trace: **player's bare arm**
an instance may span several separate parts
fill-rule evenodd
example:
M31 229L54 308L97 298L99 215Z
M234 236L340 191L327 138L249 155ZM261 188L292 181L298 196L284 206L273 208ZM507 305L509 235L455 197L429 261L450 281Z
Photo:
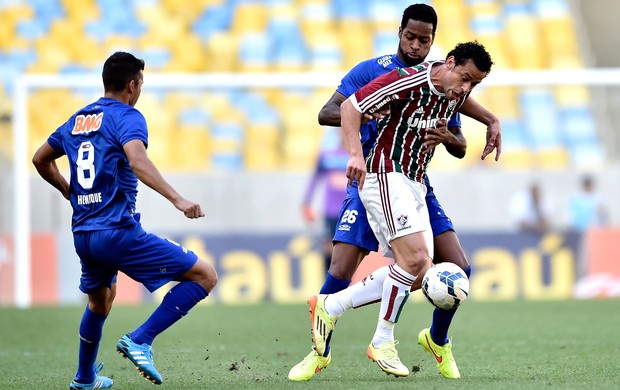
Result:
M465 101L458 111L465 115L470 117L486 125L487 127L486 140L486 144L480 159L484 160L487 155L491 154L494 149L496 150L495 161L498 161L501 154L501 125L499 120L496 116L481 105L470 96Z
M169 200L176 208L184 213L187 218L197 218L205 216L200 205L184 198L174 190L170 184L166 181L146 153L146 149L142 141L135 139L126 143L123 148L128 159L132 170L139 180Z
M318 116L318 121L320 125L337 127L341 126L341 113L340 108L342 104L346 99L346 97L340 93L336 91L325 105L321 109ZM385 109L372 114L364 114L361 120L361 125L375 119L380 119L389 114L389 110Z
M445 120L439 120L435 128L425 128L425 136L424 147L435 147L442 143L447 151L453 156L460 159L464 157L466 153L467 143L459 126L452 126L448 128Z
M349 185L356 179L358 182L358 189L362 189L367 171L362 147L359 136L359 128L361 124L361 120L362 114L354 107L350 100L346 99L341 106L341 125L343 140L350 157L347 166L346 175L349 180Z
M64 155L58 152L46 142L34 153L32 161L36 169L43 179L59 190L66 199L69 199L69 184L65 178L62 175L59 170L55 160Z

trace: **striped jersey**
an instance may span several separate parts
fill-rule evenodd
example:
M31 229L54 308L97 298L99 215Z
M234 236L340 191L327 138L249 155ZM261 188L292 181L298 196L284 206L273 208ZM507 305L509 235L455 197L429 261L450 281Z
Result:
M343 77L337 91L347 98L354 94L358 90L379 76L387 73L394 69L408 67L405 63L401 61L397 54L385 55L360 62ZM376 124L376 119L360 125L360 138L362 145L364 157L367 157L375 142L377 133ZM459 114L457 111L450 119L448 126L462 127Z
M435 88L431 80L431 69L434 64L440 65L444 61L429 61L413 67L395 69L377 78L356 92L350 99L358 111L371 114L389 107L390 113L377 123L377 139L366 159L367 171L374 173L399 172L414 180L423 183L423 177L435 149L421 150L424 139L424 129L435 127L439 119L447 119L457 110L468 97L469 93L458 99L450 100Z
M142 114L131 106L114 99L102 97L97 101L81 109L72 116L48 138L48 144L59 152L67 155L71 172L70 185L70 201L73 209L72 232L100 230L125 226L137 223L134 217L138 180L131 169L123 148L127 142L136 139L148 145L148 134L146 122Z

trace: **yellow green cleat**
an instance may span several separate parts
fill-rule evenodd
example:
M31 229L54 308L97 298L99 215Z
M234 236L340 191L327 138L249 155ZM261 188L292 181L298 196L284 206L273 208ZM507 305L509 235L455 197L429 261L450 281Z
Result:
M324 306L327 295L320 294L312 296L308 301L310 316L312 327L312 340L315 346L315 350L320 356L324 356L328 344L338 318L333 316L329 315Z
M405 377L409 375L409 371L407 367L403 365L399 357L398 352L395 347L398 343L398 341L389 341L382 344L375 348L371 343L368 347L367 353L369 358L379 366L386 374L398 377Z
M430 328L425 328L419 333L418 342L423 347L425 351L431 353L437 362L437 367L442 375L447 378L454 379L460 378L460 373L452 353L452 343L450 342L442 346L437 345L432 339L430 333Z
M325 357L318 354L314 348L313 348L311 352L298 364L291 368L288 375L288 379L292 381L308 381L317 373L328 366L331 361L331 352Z

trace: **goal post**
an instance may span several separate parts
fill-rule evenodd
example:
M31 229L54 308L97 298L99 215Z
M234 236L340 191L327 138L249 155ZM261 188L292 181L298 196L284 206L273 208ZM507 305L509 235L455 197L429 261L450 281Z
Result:
M29 150L28 99L33 89L41 88L82 88L86 87L101 91L102 87L100 74L70 75L45 75L25 74L16 78L13 89L13 207L14 219L13 224L14 298L16 307L26 308L31 306L31 250L30 246L31 230L31 191L30 186L31 170ZM346 71L338 72L308 73L225 73L203 74L147 74L148 89L169 88L178 88L190 90L207 90L215 88L233 89L248 88L336 88ZM543 70L521 71L493 70L480 87L505 86L521 87L526 86L558 86L573 85L607 87L620 87L620 69L572 69L570 70Z

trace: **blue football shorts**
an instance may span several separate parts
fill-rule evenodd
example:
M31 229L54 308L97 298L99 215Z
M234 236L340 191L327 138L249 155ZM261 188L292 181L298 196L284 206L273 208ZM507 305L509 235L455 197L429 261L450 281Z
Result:
M174 242L144 231L140 223L120 228L74 233L74 244L81 263L82 272L79 287L81 291L87 294L95 291L102 287L109 287L116 282L118 270L122 272L134 280L142 284L151 292L182 275L194 266L198 258L195 253Z
M347 186L347 195L343 203L333 239L333 243L341 242L353 245L371 251L377 251L379 245L369 224L365 208L359 196L357 183ZM426 201L428 209L433 236L436 236L447 231L455 230L451 220L445 213L436 197L427 177L425 175L425 181L427 188Z

